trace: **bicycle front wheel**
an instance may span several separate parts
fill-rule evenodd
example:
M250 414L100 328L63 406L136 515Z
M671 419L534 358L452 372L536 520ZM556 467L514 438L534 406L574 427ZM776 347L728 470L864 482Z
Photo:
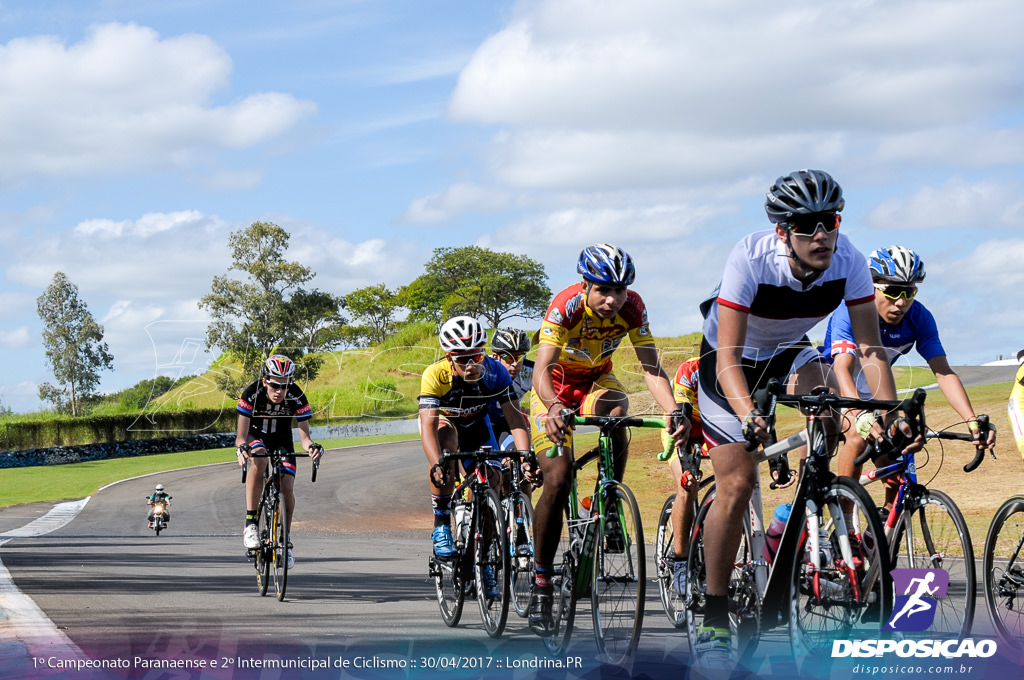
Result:
M511 602L518 616L525 618L528 614L528 609L535 566L533 536L533 509L529 498L523 492L516 492L508 499L509 509L508 515L509 526L510 578Z
M845 477L834 479L818 505L816 537L810 536L811 516L793 560L790 606L790 638L794 656L803 657L828 653L834 639L853 639L878 637L881 627L887 622L892 603L892 584L889 555L879 514L870 496L856 481ZM844 508L849 508L849 521L844 515Z
M639 509L631 490L620 482L610 482L604 488L605 498L605 514L598 523L595 545L592 596L593 620L596 640L604 661L611 664L624 664L635 653L642 626L646 585L646 566L645 549Z
M656 575L661 602L666 615L674 627L679 628L686 625L685 602L685 593L676 592L674 576L675 551L674 546L674 530L672 522L672 513L676 497L673 493L666 499L659 516L655 547Z
M289 533L287 511L284 500L278 490L274 516L273 563L275 587L278 601L283 601L285 596L288 571L287 556L289 537Z
M949 580L946 597L935 598L934 621L925 631L904 633L906 637L949 638L962 638L970 634L974 616L976 591L974 555L969 530L961 512L949 496L939 490L923 489L919 495L912 495L896 525L890 545L892 568L941 569L947 572Z
M987 535L983 559L983 583L987 608L993 624L1003 641L1019 655L1024 653L1024 559L1024 496L1015 496L1006 501L995 514Z
M555 626L555 630L552 636L543 638L545 647L551 656L563 656L567 651L574 626L576 607L576 598L574 594L578 565L575 552L572 547L574 533L581 542L582 534L580 526L584 526L589 519L575 520L575 527L567 509L566 514L553 563L554 567L552 576L553 588L553 604L552 609Z
M257 513L257 528L260 544L255 553L255 562L258 590L261 596L266 596L270 580L270 568L272 560L272 554L268 548L271 544L273 521L273 504L266 491L261 497Z
M477 600L485 630L491 638L501 637L507 619L509 602L509 566L510 562L504 513L497 493L492 489L487 489L482 498L477 499L478 516L474 570Z

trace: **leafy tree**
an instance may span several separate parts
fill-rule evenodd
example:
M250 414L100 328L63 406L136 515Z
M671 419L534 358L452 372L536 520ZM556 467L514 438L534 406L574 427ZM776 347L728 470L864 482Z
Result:
M94 320L85 303L79 298L78 289L63 272L58 271L47 289L37 300L37 310L44 327L43 340L47 361L58 384L45 383L39 386L39 399L52 403L57 410L77 416L83 413L85 404L93 394L99 382L99 371L112 369L113 358L103 340L103 327Z
M316 276L311 269L297 262L287 262L284 257L290 238L288 232L276 224L258 221L230 235L232 263L228 270L242 274L241 280L225 275L214 277L211 292L200 300L199 306L208 310L213 318L207 329L207 348L219 347L242 363L241 375L235 376L223 371L216 379L219 387L229 393L234 393L259 376L261 366L266 357L277 351L285 353L305 369L305 377L313 379L319 367L319 361L305 358L307 345L304 336L309 329L297 327L297 305L309 303L310 295L318 299L320 292L304 293L301 286Z
M329 352L344 342L341 331L349 321L340 313L345 304L344 298L315 289L311 291L300 290L293 294L290 301L290 306L293 318L292 324L301 339L307 352L312 353Z
M346 307L355 319L363 322L362 327L357 330L353 329L350 333L350 339L364 338L370 342L379 344L395 331L395 317L401 306L399 296L382 284L362 288L346 295L344 299Z
M448 296L433 277L425 274L399 289L398 296L400 305L409 310L408 321L413 322L431 322L437 330L445 319L445 301Z
M458 314L485 318L491 328L498 328L504 320L515 317L534 318L542 316L551 298L543 265L524 255L496 252L476 246L444 247L435 249L431 260L426 264L421 291L432 292L441 299L443 316L448 317Z

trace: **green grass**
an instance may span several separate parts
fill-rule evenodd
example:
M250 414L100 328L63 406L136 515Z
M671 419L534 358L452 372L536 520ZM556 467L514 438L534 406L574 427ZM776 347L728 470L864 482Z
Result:
M124 479L152 473L236 460L234 448L216 449L104 460L52 466L40 466L6 469L2 471L3 481L0 493L0 507L37 502L48 502L77 499L92 495L102 486ZM319 442L328 449L419 439L417 434L370 436L323 440Z

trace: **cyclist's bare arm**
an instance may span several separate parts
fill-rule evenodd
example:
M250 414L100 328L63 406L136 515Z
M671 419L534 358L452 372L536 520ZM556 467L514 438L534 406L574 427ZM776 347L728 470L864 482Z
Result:
M297 423L297 427L299 431L300 441L303 450L307 452L310 456L311 461L315 463L319 460L323 452L322 447L313 447L314 442L311 437L309 420L305 419Z
M433 468L440 461L441 451L437 436L437 431L439 420L439 409L419 409L419 420L422 446L428 461L429 467Z
M561 347L541 343L539 347L537 357L535 361L533 377L533 388L538 398L547 408L549 416L545 423L545 430L548 437L552 442L564 443L565 438L561 431L566 427L560 416L559 409L567 407L557 397L552 380L551 373L561 354Z
M236 432L236 454L240 466L244 466L248 458L248 450L244 447L247 442L247 437L251 421L250 417L245 415L239 414Z
M509 401L501 405L502 411L509 426L516 448L521 451L529 450L530 446L530 439L527 428L527 423L526 419L514 401Z
M742 353L746 335L748 314L720 304L719 311L718 350L716 350L717 378L733 412L743 421L755 408L750 396L750 390L741 367ZM770 438L766 421L762 418L755 418L753 422L755 434L762 443L770 443Z
M853 378L857 359L855 355L846 352L833 356L833 370L840 387L840 392L842 396L850 398L858 398L859 394L854 377Z
M946 355L939 355L929 360L928 365L935 375L939 388L951 406L964 420L969 422L978 420L973 407L960 378L950 366ZM985 445L990 449L994 448L996 434L994 430L990 430Z
M635 346L634 349L638 360L643 368L645 381L649 390L665 414L670 414L678 408L673 393L671 382L661 366L656 346L651 345L647 346ZM686 436L689 426L688 422L671 433L674 440L679 441Z
M860 353L862 370L872 395L875 399L896 400L897 395L891 367L888 361L888 356L882 345L879 329L877 308L872 302L865 303L848 307L852 332Z

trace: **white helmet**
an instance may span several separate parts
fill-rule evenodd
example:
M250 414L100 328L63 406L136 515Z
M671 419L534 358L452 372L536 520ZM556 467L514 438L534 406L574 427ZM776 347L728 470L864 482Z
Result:
M440 345L445 352L464 351L484 347L487 340L486 332L481 324L474 318L467 316L457 316L445 322L440 329Z
M161 484L157 484L155 487L155 491L158 492L163 492L165 487Z

